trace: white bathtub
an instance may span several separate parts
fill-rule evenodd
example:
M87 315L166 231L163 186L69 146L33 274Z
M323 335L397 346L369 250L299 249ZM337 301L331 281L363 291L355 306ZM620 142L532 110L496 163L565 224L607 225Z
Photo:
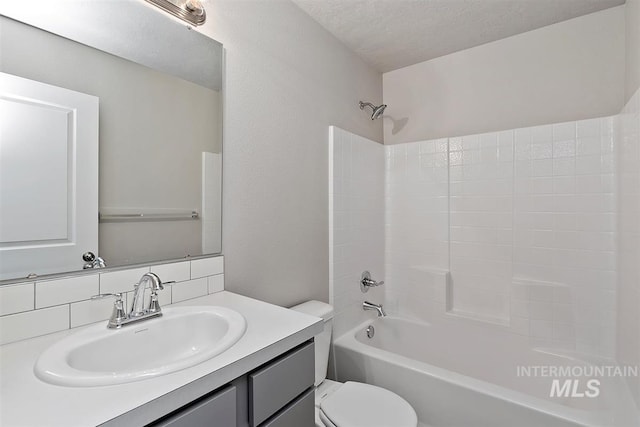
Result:
M461 319L441 319L436 325L389 317L365 323L335 340L334 345L334 362L338 381L355 380L377 385L396 392L412 404L421 422L429 426L466 427L513 427L640 426L636 413L623 380L600 378L599 397L550 398L552 378L517 376L517 366L590 366L582 360L540 349L531 349L526 339L504 331ZM375 336L369 340L364 331L370 324L375 327ZM581 378L583 389L588 378Z

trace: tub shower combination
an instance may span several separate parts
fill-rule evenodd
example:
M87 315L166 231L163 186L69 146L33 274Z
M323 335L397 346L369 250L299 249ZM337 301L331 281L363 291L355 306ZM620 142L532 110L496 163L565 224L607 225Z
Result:
M423 427L640 427L640 416L630 388L637 383L640 366L618 366L614 359L616 347L616 286L615 243L589 241L589 237L616 234L615 167L616 145L625 131L617 116L507 131L499 133L384 146L332 126L330 130L329 173L331 302L336 308L333 344L333 376L340 381L359 381L382 387L399 395L413 406ZM364 265L388 283L383 287L367 286L365 296L356 284ZM560 190L560 196L538 194L534 184L556 182L575 183ZM577 183L586 183L586 177L611 184L583 195ZM526 240L540 228L555 237L555 242ZM537 161L533 155L547 156L539 147L551 147L564 157ZM544 249L554 257L532 256ZM554 236L573 236L581 239L565 241ZM575 151L559 152L562 147L579 147ZM632 111L634 123L640 123L637 110ZM556 170L556 164L572 166ZM552 217L551 223L536 223ZM577 203L588 199L596 204Z
M441 319L435 324L388 316L364 323L334 341L334 353L337 378L341 380L361 381L389 389L406 399L415 409L421 422L429 426L482 427L532 427L633 426L630 397L626 393L622 378L599 378L598 397L550 397L553 378L549 376L533 376L532 367L568 367L573 372L591 372L588 363L572 356L542 348L531 348L525 339L518 343L511 335L461 318ZM588 391L585 379L579 386L579 392Z

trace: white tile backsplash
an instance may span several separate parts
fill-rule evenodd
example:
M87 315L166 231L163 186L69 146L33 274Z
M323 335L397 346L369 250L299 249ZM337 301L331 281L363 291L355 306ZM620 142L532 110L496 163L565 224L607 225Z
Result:
M172 301L173 303L182 301L207 295L208 293L208 278L206 277L196 279L178 283L172 285Z
M143 274L150 270L158 273L163 281L174 281L178 283L165 285L165 289L159 292L159 300L162 307L173 303L224 290L223 257L218 257L120 270L107 272L92 271L86 274L30 283L0 286L0 345L108 319L111 314L114 300L110 298L93 301L88 298L99 293L108 293L123 292L126 306L130 306L134 286ZM196 274L214 273L195 280L190 280L192 269L191 263L197 263ZM149 296L147 291L146 299L148 303Z
M105 298L98 300L89 300L72 303L70 306L70 326L72 328L103 320L109 319L112 313L114 302L114 298Z
M79 301L88 299L92 296L100 293L98 275L85 275L81 276L40 282L36 282L35 305L36 309Z
M167 284L169 285L164 285L164 289L159 291L158 292L158 301L162 307L163 306L169 305L176 301L173 300L173 288L174 284Z
M213 257L211 258L207 258L195 260L191 261L191 279L195 279L208 276L220 274L224 273L224 264L223 257Z
M24 339L38 336L59 331L70 328L69 317L69 304L15 314L0 317L0 345L5 344Z
M129 269L119 271L102 273L100 275L100 293L118 293L127 292L133 289L134 285L138 283L142 275L149 272L149 267L143 267L139 268Z
M223 273L218 275L210 276L207 278L208 282L208 293L210 294L218 292L224 290L224 277Z
M168 282L172 281L179 282L189 280L191 277L191 264L188 260L184 262L181 262L168 264L154 265L150 267L150 271L158 275L163 282Z
M26 311L34 309L34 283L28 283L26 284L9 285L0 287L0 316Z

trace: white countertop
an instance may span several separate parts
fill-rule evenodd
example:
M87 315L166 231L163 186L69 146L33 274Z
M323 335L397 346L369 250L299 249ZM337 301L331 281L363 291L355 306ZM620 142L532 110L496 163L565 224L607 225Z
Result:
M321 319L224 291L180 303L174 306L205 305L215 305L235 309L247 319L247 329L242 338L228 350L217 356L196 366L156 378L118 385L99 387L67 387L51 385L38 379L33 372L34 365L41 352L54 342L76 332L79 328L0 346L0 427L27 426L31 427L58 426L90 426L103 424L117 426L140 426L152 421L237 378L286 351L311 338L322 330Z

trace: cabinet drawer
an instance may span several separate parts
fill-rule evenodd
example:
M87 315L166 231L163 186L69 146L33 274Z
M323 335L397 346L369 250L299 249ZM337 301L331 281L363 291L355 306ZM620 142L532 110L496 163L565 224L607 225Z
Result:
M236 386L228 386L212 395L185 407L167 418L153 424L153 427L236 427Z
M259 427L314 427L315 423L315 388L311 388L297 399L289 404L280 412L264 423Z
M249 418L251 426L257 426L266 420L298 396L308 388L313 386L315 373L314 360L314 345L312 341L300 346L281 357L260 368L249 375Z

